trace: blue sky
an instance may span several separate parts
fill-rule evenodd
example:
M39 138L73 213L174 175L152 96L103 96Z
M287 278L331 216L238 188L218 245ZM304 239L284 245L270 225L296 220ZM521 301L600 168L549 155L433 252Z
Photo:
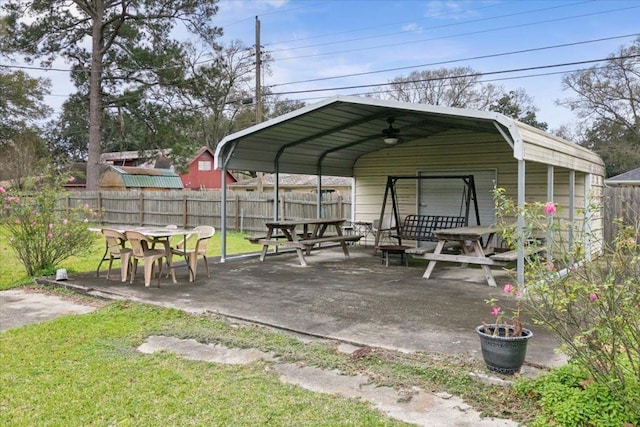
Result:
M316 1L311 0L265 1L221 0L217 22L226 31L222 41L240 40L249 47L255 43L255 16L259 17L261 25L261 45L275 58L271 75L262 79L276 93L384 83L396 77L428 68L468 66L479 72L492 72L600 59L618 51L621 46L629 44L636 38L628 35L640 33L640 0L557 1L501 0L420 1L416 0L387 1L383 0L355 1L348 0ZM576 120L573 113L565 108L556 106L555 100L572 95L562 91L560 73L597 65L593 63L492 75L484 78L507 89L524 88L540 109L537 116L550 124L551 129ZM370 89L354 89L282 95L311 102L337 94L360 94ZM564 47L472 60L477 57L565 44L579 43L604 38L611 39ZM356 76L293 84L287 83L359 73L370 73ZM395 71L376 73L389 68ZM539 76L513 79L531 75Z
M261 24L261 45L275 60L271 66L272 75L263 76L263 83L277 93L330 89L321 92L288 93L281 96L311 103L336 94L363 94L370 88L334 89L341 87L386 83L393 78L428 68L467 66L484 73L601 59L616 52L623 45L629 45L640 31L640 0L585 0L565 1L543 0L461 0L457 1L381 0L357 1L353 0L221 0L215 23L224 29L223 44L237 39L247 46L255 44L255 16L259 17ZM576 121L573 112L555 105L555 100L572 95L561 90L561 73L595 65L591 63L492 75L485 77L508 90L523 87L539 107L538 118L549 123L551 129ZM71 89L66 73L50 72L45 75L53 80L52 95L46 100L55 107L59 106ZM476 57L549 47L562 44L575 44L571 46L483 58Z

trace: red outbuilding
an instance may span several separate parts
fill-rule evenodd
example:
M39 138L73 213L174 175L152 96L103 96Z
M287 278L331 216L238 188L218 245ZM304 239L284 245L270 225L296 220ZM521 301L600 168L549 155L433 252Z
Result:
M209 190L222 188L222 171L214 169L214 152L207 146L201 148L195 156L188 162L188 169L186 173L181 175L181 179L185 190ZM235 177L228 171L224 181L228 184L236 182Z

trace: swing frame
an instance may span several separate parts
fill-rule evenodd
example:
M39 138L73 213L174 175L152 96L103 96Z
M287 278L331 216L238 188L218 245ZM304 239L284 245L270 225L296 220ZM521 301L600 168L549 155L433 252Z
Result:
M470 203L473 202L476 222L476 225L480 225L480 216L478 206L477 195L475 185L474 175L417 175L413 176L387 176L387 179L384 196L379 218L379 224L383 224L387 202L390 194L391 196L393 225L389 228L395 231L397 236L401 235L401 225L399 218L398 205L396 187L397 182L401 180L424 180L447 179L453 179L462 180L465 185L463 196L465 226L468 226L470 207ZM380 240L382 230L378 228L375 238L374 248L377 248Z

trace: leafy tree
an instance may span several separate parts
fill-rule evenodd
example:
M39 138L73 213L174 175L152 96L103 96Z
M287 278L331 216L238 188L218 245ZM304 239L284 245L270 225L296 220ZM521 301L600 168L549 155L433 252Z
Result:
M189 76L184 86L177 88L172 105L181 105L185 111L193 112L196 122L194 131L207 146L215 148L218 142L232 131L235 117L238 113L246 110L253 101L252 96L253 90L250 84L255 72L255 61L253 49L248 48L238 41L233 41L228 45L222 48L212 60L203 63L193 48L188 66Z
M294 111L303 107L306 105L303 101L297 100L284 99L280 99L277 97L270 96L267 102L268 107L267 110L267 117L270 118L277 117L284 114Z
M584 126L580 129L578 141L582 145L599 154L605 162L606 176L609 177L617 175L638 167L640 164L640 141L635 133L620 123L610 122L603 120L597 120L592 123L590 127Z
M46 155L46 148L40 137L41 132L36 122L46 117L50 111L49 107L44 104L43 99L49 88L49 80L32 78L22 71L10 72L0 69L0 134L0 179L11 181L14 187L23 188L27 177L34 175L38 170L39 161Z
M8 27L7 34L3 35L2 46L12 52L25 54L27 60L42 59L42 65L50 66L56 57L63 57L73 64L73 78L81 93L88 95L89 135L88 142L87 189L96 189L99 177L99 160L102 148L104 111L128 96L142 90L181 84L184 78L185 46L172 38L176 31L184 31L197 35L210 45L215 45L215 40L221 33L221 29L211 25L211 19L217 12L217 0L183 0L165 1L143 0L44 0L35 2L23 0L7 0L2 7Z
M14 136L18 134L26 128L35 129L35 121L45 118L50 112L50 108L43 103L44 95L48 93L50 84L48 80L32 78L22 71L8 72L0 69L0 112L0 146L10 142Z
M376 89L371 95L378 98L395 100L403 102L428 104L462 108L468 108L486 110L497 99L503 94L498 87L490 84L481 84L479 74L469 67L456 67L451 69L443 68L432 70L415 71L406 76L400 76L393 79L390 86L386 86Z
M53 158L59 161L64 161L67 159L75 161L82 161L86 159L89 123L88 118L88 99L77 94L74 94L63 103L62 110L57 119L48 123L46 127L47 143L48 148Z
M549 125L545 122L538 122L536 115L537 108L533 103L533 99L521 88L514 91L510 91L494 102L489 107L490 111L498 112L532 126L546 131Z
M567 74L563 79L564 88L575 92L575 97L559 100L559 105L567 106L581 118L581 144L597 152L605 161L608 176L616 175L638 166L640 162L640 37L628 46L622 47L614 54L610 55L606 64Z
M25 129L20 132L14 134L8 142L0 146L0 180L7 180L11 182L12 188L23 190L26 186L29 179L38 176L42 173L42 168L48 157L46 146L41 139L37 130L29 129Z
M415 71L406 76L400 76L393 79L390 86L380 87L372 92L371 96L384 99L391 99L403 102L428 104L471 109L496 111L545 131L549 127L546 123L538 121L536 115L537 108L533 103L533 99L522 89L506 92L501 87L481 82L479 73L469 67L456 67L451 69L443 68L432 70Z
M174 165L179 166L204 144L213 149L222 138L237 129L236 118L246 116L253 102L250 84L255 68L252 51L237 41L216 51L213 56L199 52L192 45L185 45L186 61L183 80L178 85L151 87L144 90L130 91L113 103L113 107L105 111L103 129L103 151L139 151L161 148L171 148ZM77 93L65 104L58 123L51 123L51 148L59 155L67 155L74 158L83 157L87 150L88 120L87 110L88 98ZM254 124L254 119L245 125Z

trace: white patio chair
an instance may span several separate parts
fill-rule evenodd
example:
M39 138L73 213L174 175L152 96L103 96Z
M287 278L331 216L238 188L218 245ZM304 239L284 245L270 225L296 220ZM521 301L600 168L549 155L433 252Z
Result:
M124 246L127 240L125 235L115 230L107 228L103 228L101 231L106 240L107 250L98 267L98 271L103 261L107 260L109 261L108 265L107 280L109 280L112 268L113 260L120 260L121 264L121 278L122 282L126 282L128 274L128 270L132 249Z
M185 247L185 242L181 242L171 249L169 263L172 264L172 257L174 254L183 256L189 267L189 281L193 282L196 278L197 268L197 260L199 255L203 256L207 277L210 278L208 263L206 253L209 239L215 234L215 228L211 226L199 226L194 228L194 233L187 238Z
M131 243L132 251L133 268L131 270L130 282L133 283L139 260L143 260L144 266L144 273L145 287L149 287L155 264L158 263L158 288L160 284L160 278L162 271L162 258L167 257L167 251L164 249L153 249L149 247L152 241L143 234L135 231L126 231L125 233L127 240Z

